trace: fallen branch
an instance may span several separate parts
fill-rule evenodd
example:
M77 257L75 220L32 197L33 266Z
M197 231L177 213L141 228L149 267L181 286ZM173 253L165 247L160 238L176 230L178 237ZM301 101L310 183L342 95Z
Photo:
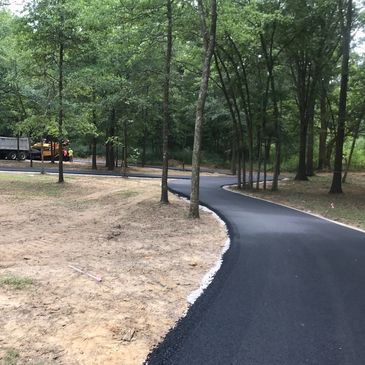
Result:
M102 280L102 278L98 276L94 276L94 275L87 272L81 269L71 265L67 265L71 268L78 272L86 275L94 279L99 282L103 281Z

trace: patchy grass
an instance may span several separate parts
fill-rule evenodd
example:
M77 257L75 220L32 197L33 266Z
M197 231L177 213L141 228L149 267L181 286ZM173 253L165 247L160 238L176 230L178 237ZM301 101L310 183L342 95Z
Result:
M124 198L128 198L135 197L140 194L139 193L138 191L130 190L122 190L115 192L114 195L117 196Z
M60 186L55 175L25 174L27 175L1 173L0 216L1 227L0 246L0 365L6 356L20 364L76 364L99 365L141 364L151 349L188 309L187 296L198 287L201 279L216 261L226 240L225 230L210 214L202 212L201 219L192 221L188 219L188 204L170 194L170 205L159 204L161 187L159 180L147 180L82 176L65 177L66 182ZM34 278L34 285L25 290L14 290L31 284L26 278ZM8 353L8 349L19 349L19 355ZM101 283L84 272L102 278ZM19 276L12 279L8 273L15 273ZM74 270L71 266L79 268L83 273Z
M75 177L73 176L67 176L65 183L59 184L57 182L58 177L50 175L32 174L0 174L0 183L2 187L2 191L6 193L11 191L12 198L19 200L25 200L42 197L53 197L55 198L66 197L71 193L74 195L81 193L82 188L74 183Z
M33 284L33 280L29 278L25 277L18 276L13 274L6 274L4 275L0 275L0 287L5 286L18 290L27 288Z
M15 365L18 363L19 357L19 351L15 349L8 349L5 354L4 358L2 360L2 364L5 365Z
M343 186L344 194L329 194L332 178L332 174L328 173L320 173L312 178L308 181L295 181L292 174L288 175L288 180L280 181L279 192L265 191L261 190L257 191L243 192L246 194L254 196L287 205L305 211L315 213L333 220L348 224L365 230L365 173L350 173L347 178L347 182Z

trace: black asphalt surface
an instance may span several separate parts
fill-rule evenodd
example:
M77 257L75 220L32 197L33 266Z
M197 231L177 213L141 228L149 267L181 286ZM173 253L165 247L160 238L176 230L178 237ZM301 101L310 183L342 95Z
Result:
M229 192L220 188L221 184L232 183L232 179L212 178L201 178L201 201L220 215L228 225L232 245L224 256L223 264L212 283L190 309L186 315L149 356L148 365L164 364L199 365L211 364L224 365L232 364L249 365L365 365L365 234L294 210ZM183 195L190 195L190 182L181 180L170 183L170 188Z
M167 335L163 341L149 356L147 365L215 365L305 365L365 365L365 234L297 211L223 190L220 186L235 183L235 178L202 177L200 198L202 203L217 213L227 224L231 240L231 246L224 256L222 266L211 284L190 308L187 314ZM190 192L190 181L181 179L169 183L170 189L181 195L188 196ZM89 170L84 170L83 174L94 174ZM143 178L149 175L139 174Z

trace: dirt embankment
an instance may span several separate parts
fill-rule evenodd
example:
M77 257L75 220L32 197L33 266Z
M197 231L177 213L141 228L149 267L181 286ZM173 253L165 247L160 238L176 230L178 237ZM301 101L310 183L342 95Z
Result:
M202 277L218 258L226 237L224 229L206 212L199 221L187 220L187 204L170 195L171 204L163 207L158 203L160 191L159 182L113 178L67 177L65 185L57 185L55 177L29 176L0 174L0 184L3 192L0 196L0 218L1 226L0 249L0 363L9 364L121 364L141 364L149 351L187 309L187 295L198 286ZM101 282L74 269L70 265L101 278Z

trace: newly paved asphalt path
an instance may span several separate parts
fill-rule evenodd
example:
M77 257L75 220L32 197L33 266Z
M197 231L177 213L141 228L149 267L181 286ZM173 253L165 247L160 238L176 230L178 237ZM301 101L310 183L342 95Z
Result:
M163 341L149 356L147 365L227 365L231 364L248 365L365 365L365 234L297 211L223 190L220 185L235 183L233 178L202 177L201 182L201 202L216 212L227 224L231 240L231 246L224 256L223 264L212 283L190 308L187 314L167 335ZM169 184L170 188L179 194L188 196L190 191L190 180L175 180ZM90 170L79 173L91 174Z
M360 365L365 364L365 234L294 210L225 191L220 186L226 183L232 183L232 179L201 178L201 201L219 214L228 224L231 241L231 247L224 256L223 264L212 283L190 309L187 315L169 332L164 340L149 356L148 365L162 364L201 365L215 364L220 365L236 364L245 365ZM170 183L170 189L187 196L190 191L190 182L181 180Z

